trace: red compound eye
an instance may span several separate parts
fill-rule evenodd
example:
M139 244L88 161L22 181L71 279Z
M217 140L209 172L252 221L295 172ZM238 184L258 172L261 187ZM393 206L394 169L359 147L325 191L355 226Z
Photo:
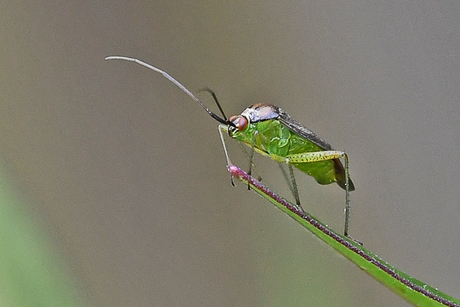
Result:
M238 123L238 129L239 131L243 131L247 128L248 124L248 120L244 117L243 116L239 118Z
M229 121L233 123L234 127L235 127L239 130L237 131L243 131L247 128L248 124L248 120L245 116L239 115L234 115L229 118Z

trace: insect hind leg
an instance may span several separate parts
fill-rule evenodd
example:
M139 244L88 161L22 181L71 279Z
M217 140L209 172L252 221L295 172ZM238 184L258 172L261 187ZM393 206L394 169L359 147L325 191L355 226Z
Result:
M345 162L345 189L346 193L345 202L345 207L344 212L345 216L344 231L344 236L349 237L349 227L350 205L349 193L350 191L350 184L351 184L349 172L348 157L345 152L330 150L332 151L327 151L311 152L293 155L290 155L286 157L272 156L273 159L279 162L283 162L289 165L292 163L308 163L322 161L337 159L343 158ZM354 189L354 186L351 187Z
M293 164L288 164L289 171L292 189L292 192L296 201L296 204L298 208L301 212L305 213L301 205L300 198L297 185L295 178L294 171L292 165Z

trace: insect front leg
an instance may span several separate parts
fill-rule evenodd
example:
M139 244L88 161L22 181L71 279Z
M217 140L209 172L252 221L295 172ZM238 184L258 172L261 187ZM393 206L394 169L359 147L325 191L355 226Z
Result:
M222 132L226 132L227 131L227 127L225 125L219 124L218 129L223 148L227 162L227 166L228 170L229 168L232 164L230 160L224 137ZM232 186L235 186L235 184L233 180L233 176L231 176L231 182Z
M221 123L218 127L219 134L223 147L223 148L227 162L227 168L229 168L232 164L231 160L230 160L223 132L228 132L228 127L222 124ZM249 154L242 146L243 153L248 157L249 161L249 168L248 173L251 177L252 175L252 171L253 167L256 172L257 172L253 161L254 153L256 151L255 144L255 140L250 146L250 150ZM233 179L233 177L231 177L231 182L234 187L235 185ZM248 181L248 190L250 190L250 184ZM262 177L258 176L258 180L260 181ZM267 154L262 153L262 154L267 155Z

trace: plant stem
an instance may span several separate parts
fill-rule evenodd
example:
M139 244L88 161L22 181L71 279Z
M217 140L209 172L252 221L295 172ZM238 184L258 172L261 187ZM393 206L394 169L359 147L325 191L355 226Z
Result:
M229 165L228 169L232 176L237 179L248 185L256 192L268 200L337 251L360 267L362 269L391 290L415 306L455 306L460 307L460 302L459 300L447 295L399 270L390 265L366 249L360 244L352 239L338 234L329 228L314 217L301 211L295 206L291 204L242 170L234 165Z

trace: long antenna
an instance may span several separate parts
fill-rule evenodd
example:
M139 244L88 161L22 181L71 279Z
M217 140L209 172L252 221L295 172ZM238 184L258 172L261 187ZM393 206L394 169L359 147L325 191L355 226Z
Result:
M107 60L124 60L137 63L138 64L159 73L163 75L167 79L173 83L194 100L199 103L204 110L213 118L222 124L227 125L232 124L228 120L220 117L207 108L208 107L190 91L184 86L171 76L167 73L158 68L151 65L138 59L122 56L109 56L104 59Z

